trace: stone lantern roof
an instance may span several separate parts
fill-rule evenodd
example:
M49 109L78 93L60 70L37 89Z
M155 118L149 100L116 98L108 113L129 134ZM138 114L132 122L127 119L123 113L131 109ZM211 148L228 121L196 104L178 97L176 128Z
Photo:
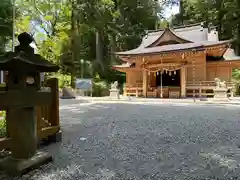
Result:
M34 54L34 50L30 45L34 40L31 35L27 34L29 33L24 32L18 36L18 38L20 45L15 47L15 52L7 52L2 56L0 56L0 70L9 71L13 71L34 72L56 72L59 70L59 66L55 65L48 61L40 55L38 54Z

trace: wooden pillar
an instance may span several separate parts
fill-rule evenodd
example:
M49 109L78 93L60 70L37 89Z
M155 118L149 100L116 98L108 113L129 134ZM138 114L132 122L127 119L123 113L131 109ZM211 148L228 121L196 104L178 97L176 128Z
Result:
M186 67L182 67L181 70L180 74L181 72L181 97L186 97L186 74L187 70L186 72Z
M147 97L148 85L148 73L145 69L143 72L143 96L146 97Z
M233 67L229 66L228 71L228 81L231 81L232 77L232 68Z

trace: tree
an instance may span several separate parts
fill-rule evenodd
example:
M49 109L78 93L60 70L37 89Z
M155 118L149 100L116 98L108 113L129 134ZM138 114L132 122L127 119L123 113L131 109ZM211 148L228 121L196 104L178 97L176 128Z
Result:
M84 71L84 76L94 76L98 75L102 78L110 80L110 77L117 77L119 73L114 72L110 69L112 64L118 63L118 59L114 56L114 52L135 48L139 45L141 38L144 34L146 29L154 29L158 21L158 17L162 10L159 5L155 0L92 0L87 1L83 0L73 0L69 1L63 0L17 0L18 8L22 15L18 17L19 29L27 29L27 31L35 32L34 36L37 38L37 43L39 48L38 52L49 60L61 66L60 72L64 74L71 74L72 78L72 85L74 85L74 79L82 74L81 69L81 65L88 69ZM81 64L81 59L88 63ZM27 21L31 26L27 28Z
M12 23L13 25L12 16L12 7L11 0L2 0L0 4L0 53L4 52L5 48L5 46L7 42L12 36Z
M219 33L220 39L224 40L233 38L236 40L233 45L236 49L236 53L240 54L239 48L240 44L240 28L239 30L240 22L240 13L239 4L240 4L238 0L219 0L215 1L203 0L181 0L181 8L180 13L175 16L172 20L173 25L187 24L199 22L205 22L207 26L211 25L216 27Z

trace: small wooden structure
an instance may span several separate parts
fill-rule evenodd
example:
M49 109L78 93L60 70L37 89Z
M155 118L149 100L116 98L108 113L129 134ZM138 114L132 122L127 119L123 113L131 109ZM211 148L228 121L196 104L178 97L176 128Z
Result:
M20 45L15 47L15 52L7 52L4 56L0 57L0 70L8 71L7 80L7 85L5 91L1 91L0 96L0 106L7 110L7 131L9 139L9 145L12 155L5 158L0 161L0 169L8 172L12 175L20 175L28 171L52 160L52 156L47 153L41 152L37 152L38 137L43 134L41 121L36 119L38 110L35 106L49 106L49 110L54 111L47 114L49 119L59 119L59 114L55 107L59 104L55 97L59 95L55 91L49 92L41 88L40 77L40 72L54 72L58 71L59 67L49 62L40 56L41 55L34 54L34 50L28 45L34 40L28 33L21 33L18 38ZM56 80L49 81L49 85L53 87L57 85ZM59 122L53 120L53 126L59 126ZM51 130L51 133L43 135L42 137L53 134ZM52 126L50 123L48 126Z
M46 93L47 94L51 97L51 101L48 105L36 106L36 112L37 130L37 134L39 145L42 141L55 142L60 141L61 139L61 133L59 119L59 104L58 79L54 78L47 80L44 87L43 87L41 91ZM0 101L0 111L6 111L7 116L6 117L6 137L1 137L0 140L0 151L3 150L11 150L11 129L9 129L8 113L8 109L7 108L2 106ZM6 87L1 87L0 90L0 94L4 94L6 91Z
M202 23L182 27L169 28L153 31L148 31L145 37L143 37L142 42L136 49L122 52L116 52L116 54L124 63L120 65L113 66L113 69L126 73L126 85L124 89L125 95L131 95L147 97L175 98L192 96L196 97L209 96L213 96L213 90L215 86L214 78L219 78L227 82L227 86L229 95L234 95L233 91L234 87L231 81L232 73L232 69L240 66L240 57L236 56L230 46L231 40L219 41L218 36L218 32L213 28L204 28Z

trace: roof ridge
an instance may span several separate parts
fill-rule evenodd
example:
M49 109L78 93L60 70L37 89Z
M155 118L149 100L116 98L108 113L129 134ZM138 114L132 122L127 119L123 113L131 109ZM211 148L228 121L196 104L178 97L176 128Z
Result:
M196 26L200 26L199 25L203 27L203 23L205 22L200 22L198 23L185 25L177 26L174 27L174 26L171 28L176 29L187 28Z
M158 29L154 30L148 30L144 31L147 33L151 33L163 31L166 29L173 29L174 30L179 29L192 27L201 25L203 27L204 22L200 22L198 23L185 25L175 26L163 28Z

